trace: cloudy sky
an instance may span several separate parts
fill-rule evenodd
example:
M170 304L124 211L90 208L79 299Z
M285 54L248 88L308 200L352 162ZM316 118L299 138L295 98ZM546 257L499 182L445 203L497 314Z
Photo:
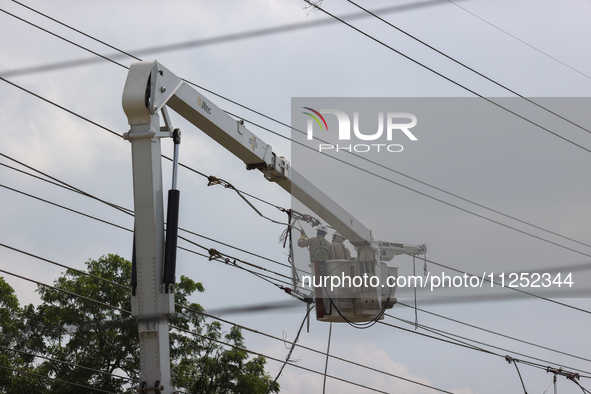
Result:
M588 0L540 1L365 1L358 4L378 12L387 21L500 84L553 110L572 124L518 99L502 101L526 121L475 97L516 97L513 93L442 56L377 19L344 0L324 0L322 7L392 48L387 47L320 12L308 13L302 0L227 2L149 1L105 2L27 1L26 5L108 44L144 59L156 59L176 74L214 93L200 90L211 102L245 120L248 127L373 231L377 239L429 246L428 260L470 272L573 272L573 280L584 290L588 272L591 226L589 167L591 143L588 94L591 88L589 16L591 4ZM85 48L129 66L134 60L12 1L2 2L0 81L1 153L110 202L133 209L130 143L13 85L9 81L117 133L129 130L120 100L128 69L89 53ZM0 178L0 243L80 269L86 260L112 252L131 258L131 233L15 192L6 186L131 229L133 219L109 207L6 167L24 168L1 155ZM561 354L419 312L420 324L481 342L477 345L498 354L570 370L591 371L587 333L589 313L546 301L526 299L476 301L474 297L436 303L423 293L418 306L443 316L569 354ZM516 369L502 358L419 335L435 335L421 328L415 333L380 324L364 330L333 323L331 354L392 374L458 394L522 392ZM254 125L260 125L289 138L290 128L241 107L248 107L288 125L292 120L292 98L320 105L340 102L330 98L380 98L385 104L434 115L417 124L417 141L405 141L403 153L371 157L385 168L355 159L350 161L388 181L315 155L299 155L288 140ZM178 174L181 193L180 227L285 264L288 256L278 241L283 227L260 218L237 194L220 186L208 187L205 179L185 169ZM180 250L177 272L202 282L207 292L194 298L209 311L283 301L287 296L274 286L246 272ZM291 197L256 171L246 172L243 163L173 112L172 122L183 131L180 162L208 175L216 175L244 191L283 207L291 207ZM380 391L402 393L432 393L432 389L332 359L327 373ZM264 313L224 314L231 321L293 341L306 310L301 307ZM64 270L2 246L0 256L2 269L50 284ZM323 377L288 365L279 381L285 393L320 392ZM193 241L288 276L289 269L193 235ZM245 332L248 348L283 360L288 353L283 343ZM528 393L543 393L553 378L543 370L518 364ZM325 351L329 325L311 319L309 332L301 333L300 344ZM297 348L291 358L299 366L323 371L325 357ZM6 276L22 303L38 302L34 284ZM414 311L397 304L383 322L406 328L415 328L394 318L414 320ZM365 389L328 378L327 392L359 393ZM590 311L590 301L562 291L558 301ZM284 222L284 213L254 200L261 213ZM411 258L396 258L389 264L408 274L413 271ZM581 389L563 377L558 380L560 393L578 393ZM165 189L170 183L171 165L163 162ZM281 365L269 360L268 371L275 376ZM163 154L172 155L172 141L163 141ZM580 383L589 389L591 380L582 377ZM455 109L438 116L447 105ZM429 263L432 273L442 269ZM504 215L541 227L535 228ZM201 251L185 242L179 245Z

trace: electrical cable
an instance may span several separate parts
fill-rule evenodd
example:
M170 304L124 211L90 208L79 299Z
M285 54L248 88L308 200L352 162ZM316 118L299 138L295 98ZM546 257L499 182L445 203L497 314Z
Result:
M106 46L134 59L139 61L141 59L127 52L125 52L115 47L84 32L69 25L58 20L27 5L23 3L16 0L12 0L12 2L17 4L46 18L76 32L101 44Z
M104 223L108 224L127 231L133 232L133 230L124 227L108 221L81 212L49 201L33 195L18 190L7 186L0 183L0 187L4 188L23 195L30 197L55 206L72 212Z
M79 384L71 382L66 381L59 379L41 375L30 372L12 368L1 365L0 364L0 368L8 370L15 372L29 375L58 382L83 388L88 389L95 391L111 394L118 394L113 392L108 391Z
M456 340L451 340L433 336L419 332L414 330L408 329L388 323L380 321L381 324L404 331L440 341L452 344L458 346L463 347L496 356L505 359L509 356L502 355L476 346L470 345L460 341ZM540 364L514 358L511 357L512 361L521 363L538 369L545 370L550 368L541 364ZM414 322L406 322L409 324L414 325ZM591 376L583 376L581 377L591 378ZM478 342L476 341L469 340L473 342ZM487 346L492 346L490 345L484 344ZM529 356L525 356L528 357L535 359ZM445 336L441 334L437 335ZM457 335L451 334L449 334L455 336Z
M499 350L506 352L510 352L514 354L532 359L541 362L560 365L561 367L587 374L591 374L591 372L567 366L557 363L553 363L550 361L535 357L531 356L493 345L488 344L480 341L475 340L459 335L447 332L443 330L438 329L421 324L419 324L419 327L425 330L438 335L447 335L467 341L481 345L490 347ZM389 314L384 314L387 316L392 318L403 322L410 325L414 325L414 323L410 321L404 319L398 318ZM467 345L481 350L485 350L484 349L477 347L473 345ZM496 353L490 352L500 357L507 357ZM546 368L540 364L535 364L541 367ZM525 361L524 359L519 361ZM458 341L462 343L464 342Z
M542 241L591 258L591 255L560 244L516 228L472 211L415 189L385 177L347 161L328 154L324 152L319 152L323 155L336 161L390 183L430 199L490 222ZM561 235L551 231L499 212L458 196L452 193L447 192L444 190L415 179L410 178L438 190L498 214L515 220L557 236L580 244L591 248L591 245ZM282 137L282 135L256 123L249 121L253 125L277 135ZM297 141L293 140L291 141L315 152L312 148L307 146ZM393 172L399 173L382 165L376 164ZM409 178L407 175L400 174Z
M30 281L39 285L51 288L58 291L80 298L98 303L103 306L119 310L128 313L132 313L118 308L71 292L35 281L9 272L0 270L5 273L12 275L24 280ZM229 324L231 324L243 329L281 341L285 342L287 341L281 339L241 325L210 315L206 313L177 303L176 305L183 308ZM378 372L400 379L419 384L433 389L433 387L426 385L404 378L360 364L331 355L330 357ZM69 270L75 271L80 272L75 269L49 260L24 251L1 244L0 245L46 262L59 265ZM293 342L289 342L293 347L298 346L308 350L323 354L322 352L297 344L297 340ZM104 278L99 277L83 272L79 273L98 279L107 283L112 283L112 282ZM131 290L131 288L127 286L117 284L118 286ZM298 337L301 330L301 326L298 333Z
M323 394L325 394L326 382L327 371L329 356L331 338L332 330L332 322L330 322L329 329L328 341L326 353L326 357L324 373L323 386Z
M1 163L0 164L4 166L41 180L80 194L98 201L109 206L129 215L133 216L133 212L131 209L125 208L119 205L106 201L88 193L50 175L24 163L24 162L18 160L5 154L0 152L0 156L12 161L22 166L38 173L56 182L52 182L47 179L42 178L26 172L5 164Z
M41 355L37 354L16 349L10 348L0 345L0 348L11 351L44 359L62 364L68 365L73 367L80 368L87 370L105 375L108 375L113 377L127 380L135 382L139 382L139 380L125 376L118 375L103 371L98 370L88 367L73 363Z
M349 27L401 56L422 67L453 84L494 105L537 127L575 146L584 150L589 153L591 153L591 149L585 147L572 141L525 117L501 105L486 97L440 73L433 69L414 59L409 56L404 54L393 47L376 38L356 27L352 25L333 14L318 6L314 6L319 10L328 15L338 20ZM309 0L302 0L307 3L312 4Z
M93 302L103 306L118 310L118 311L126 313L131 314L131 312L118 307L107 304L100 301L71 292L67 290L61 289L29 278L0 269L0 272L22 279L36 284L42 286L55 290L65 293L72 296L78 297L87 301Z
M52 179L57 182L51 181L0 162L0 165L33 177L35 178L91 198L124 212L133 217L134 211L101 199L93 195L76 188L56 178L38 170L22 162L0 152L0 156L4 157ZM179 230L234 249L285 267L291 268L291 266L281 262L234 246L180 227ZM42 199L32 195L24 193L15 189L9 189L11 190L48 203L92 218L108 224L113 224L88 215ZM240 190L240 192L263 202L281 209L283 208L245 192ZM191 168L180 164L183 166L206 177L207 176ZM300 272L309 273L309 272L299 269ZM122 228L127 231L133 231L126 228Z
M372 12L364 8L351 0L346 0L350 3L372 16L386 24L432 50L470 71L492 83L502 88L533 105L538 107L578 128L591 134L591 130L584 127L539 104L502 84L494 80L472 68L452 57L437 49L431 45L419 39L415 36L398 27Z
M236 346L207 336L178 327L173 325L169 325L170 327L175 329L213 342L233 348L233 349L250 353L256 356L260 356L281 363L285 361L277 358L266 355L241 347ZM326 375L329 377L336 380L372 391L381 393L388 394L387 392L373 388L341 378L330 375ZM286 362L287 365L323 376L324 374L321 372L289 362ZM447 391L435 389L445 393L454 394Z
M47 259L31 253L25 251L2 243L0 243L0 247L3 247L42 261L64 268L70 271L96 279L97 279L124 289L130 289L128 286L122 285L111 280L97 276L87 272L79 270L57 262Z
M523 389L525 394L528 394L520 372L516 362L513 362L519 376ZM513 360L511 357L507 356L504 358L508 361L509 365Z
M232 266L254 275L267 282L272 284L277 287L281 289L282 287L276 283L278 282L289 286L290 284L289 282L279 279L273 278L264 274L258 273L247 269L236 264L231 263L222 258L215 257L211 259L211 255L207 255L182 247L178 246L179 249L201 256L208 259L210 261L212 260ZM275 282L271 281L274 280Z
M88 118L78 114L77 113L66 108L33 92L18 85L8 80L1 76L0 75L0 80L1 80L23 91L32 95L37 98L50 104L61 109L66 112L72 115L88 122L99 128L104 130L121 138L122 139L122 135L117 133L112 130L93 121Z
M430 263L459 273L466 274L469 276L477 277L484 281L494 284L501 288L505 288L540 299L576 310L589 314L591 314L591 311L560 302L555 300L532 293L519 289L519 288L503 286L499 283L467 272L430 260L426 259L424 260Z
M480 327L448 317L439 314L420 308L416 308L419 311L450 321L486 332L509 339L536 347L553 352L582 360L584 361L591 362L591 359L586 358L564 352L544 346L537 344L513 337ZM411 309L416 309L415 307L398 301L397 304L404 306Z
M578 251L574 249L557 243L505 224L468 210L453 204L414 189L372 172L368 170L333 156L326 155L326 153L321 153L328 157L364 172L406 189L462 211L504 227L532 237L537 239L588 257L591 257L591 255ZM67 109L28 90L23 88L16 84L9 81L0 76L0 80L2 80L55 106L82 119L86 120L95 125L110 132L111 133L120 137L121 135L113 131ZM259 127L278 135L279 134L257 124L250 122ZM575 241L573 241L579 243L581 242Z
M289 268L293 268L288 265L284 263L266 257L231 245L202 235L182 228L178 229L182 231L222 245L262 259L270 262ZM309 273L308 271L297 269L299 271L303 273Z
M325 352L302 345L298 343L288 341L260 331L221 318L189 307L176 304L180 307L216 320L223 322L223 323L230 324L253 333L260 335L279 341L292 345L294 345L306 350L322 355L326 355ZM329 356L334 359L372 371L388 376L392 377L439 391L443 391L434 387L415 381L384 371L374 368L346 359L330 354Z
M26 280L31 281L40 285L52 288L55 290L80 298L88 300L110 308L119 310L130 314L130 312L111 305L76 294L63 289L58 288L48 285L2 270L0 271L20 278ZM399 327L385 322L379 322L383 324L406 331L442 341L458 345L483 352L493 354L500 357L504 357L496 353L469 345L459 343L446 340ZM189 310L190 310L229 324L233 324L241 328L285 342L286 341L243 326L238 325L216 317L207 314L207 313L177 304L177 305ZM515 361L539 368L547 368L539 364L523 361L525 360L512 359ZM331 355L330 357L357 365L359 364L337 357ZM321 354L326 354L319 351L300 345L296 345L301 347ZM103 278L97 277L95 278L109 282ZM385 374L396 377L397 376L387 373ZM441 390L428 386L426 386L440 391ZM406 322L409 324L415 324L411 322ZM374 370L373 368L364 366L365 367ZM30 255L37 258L39 256ZM491 346L493 345L483 344L487 346ZM291 343L295 346L295 342ZM42 260L47 261L47 260L42 258ZM375 370L384 373L383 371ZM449 334L456 336L455 334ZM394 317L389 315L388 315L390 317ZM532 358L534 357L526 356Z
M265 268L245 261L239 258L220 252L215 249L206 247L179 235L179 238L191 244L207 251L208 251L210 260L214 258L212 257L217 257L228 260L228 263L231 259L235 265L236 260L237 261L263 271L271 273L280 277L285 278L290 281L291 277L286 275L269 270Z
M128 56L139 61L138 55L168 52L211 45L281 33L285 33L305 29L339 24L331 18L301 22L234 33L213 37L144 48L137 49L126 52L69 25L14 0L12 1L57 23L119 52L107 56L113 59ZM8 70L0 73L6 77L25 75L41 72L57 70L74 67L94 64L103 61L96 57L87 58L53 63L24 68ZM374 10L373 12L382 14L443 4L440 0L428 0L416 3L391 6ZM341 16L345 20L363 19L368 17L366 13L357 12Z
M227 255L226 260L222 259L223 260L215 259L217 261L228 264L228 259L234 260L234 264L231 265L257 276L264 280L274 284L277 286L274 282L270 282L267 278L273 279L289 286L290 283L248 270L236 264L235 261L240 261L240 262L261 270L283 277L290 279L292 279L287 276L248 262L244 260ZM0 186L12 191L16 192L41 201L55 206L84 216L121 229L133 233L133 230L93 216L69 208L49 201L27 193L22 192L12 188L0 184ZM179 238L207 250L216 250L214 249L209 249L190 240L179 235ZM211 253L209 256L201 254L186 248L180 247L178 248L207 258L211 257ZM20 252L20 250L1 244L0 245Z
M558 236L572 241L583 245L591 247L591 246L583 243L561 235L548 230L546 230L540 227L521 220L513 217L509 215L503 214L497 211L481 205L471 201L455 195L446 191L430 185L424 182L415 179L406 175L384 166L383 167L389 170L416 181L426 185L432 187L445 193L461 199L463 200L484 208L491 211L520 222L534 227ZM249 108L245 106L227 98L212 91L184 79L184 81L192 85L216 95L216 96L224 99L250 111L260 115L273 121L283 125L287 127L291 127L285 124L259 112ZM499 224L501 224L495 221L482 216L460 208L456 207L457 208L469 213L473 214L477 216L493 222ZM379 166L381 166L378 164L361 156L355 155L355 156L371 162ZM129 68L124 65L111 60L114 63L124 68ZM415 190L401 185L394 182L392 182L398 185L406 188L412 191L419 192ZM58 35L51 34L59 38L61 38L69 42L69 41ZM537 126L537 124L527 119L523 118L527 121ZM536 238L552 243L551 242L537 236ZM85 49L94 54L94 52L87 49L79 45L83 49ZM120 53L127 54L124 51L117 49ZM453 204L445 203L448 205L455 207ZM529 233L524 232L517 230L518 231L530 235ZM437 201L443 202L443 201L433 198ZM298 129L300 133L304 133ZM513 228L509 226L505 226L505 227ZM34 23L33 26L37 26ZM349 25L350 26L355 29L353 26ZM89 35L84 34L88 37ZM423 194L422 192L418 194ZM337 18L338 20L343 21ZM288 138L283 136L281 137ZM434 198L429 196L427 197ZM552 244L559 245L554 243ZM327 12L323 10L323 12ZM109 46L113 48L115 47ZM228 114L232 114L228 112ZM510 112L512 111L507 110ZM72 29L75 30L77 29ZM96 40L99 41L101 40ZM500 107L503 108L505 107ZM261 127L263 126L258 126ZM352 152L347 152L350 153Z
M0 271L37 284L77 297L91 301L107 307L119 310L130 314L131 312L118 308L114 306L97 301L71 292L35 281L6 271L0 270ZM178 304L175 304L186 309L209 317L226 323L235 325L246 330L272 338L281 341L286 341L281 339L244 326L239 325L195 309ZM350 363L354 365L361 366L374 371L382 373L400 379L415 383L440 391L442 391L430 386L426 385L398 376L356 363L336 356L330 355L332 357L338 360ZM50 260L16 249L10 248L12 249L43 261L50 262ZM326 354L325 353L300 345L296 345L305 349L322 354ZM96 279L110 283L110 281L100 277L93 277ZM290 342L295 348L297 341ZM69 267L65 267L68 269L73 269ZM127 286L119 285L123 287ZM132 288L128 287L126 288L130 289ZM303 326L303 322L300 330Z
M123 227L101 219L96 218L92 216L88 215L82 213L42 199L36 197L29 194L23 193L30 197L35 198L40 200L70 211L81 214L88 217L114 226L125 230L132 233L132 230ZM571 308L589 313L591 312L563 303L554 300L517 289L512 289L534 297L539 298ZM238 268L245 270L245 271L257 276L262 279L273 284L278 287L281 288L281 287L267 279L266 279L259 274L251 271L239 266L235 265ZM428 261L432 263L452 270L460 273L464 273L464 272L442 264L430 260ZM372 324L362 324L357 328L369 328ZM208 257L208 256L192 251L188 249L182 248L183 249L190 252L195 253L204 257ZM181 236L180 238L189 242L193 244L193 242ZM209 250L205 247L196 243L194 244L204 249ZM279 280L280 282L289 286L290 284L284 281ZM333 305L340 314L340 312L333 302ZM354 323L353 326L357 327L359 323ZM348 319L341 315L347 322ZM215 261L225 262L226 261L220 260ZM280 275L272 271L269 272ZM9 188L11 190L16 191L15 189ZM250 264L255 267L259 267L258 266ZM265 275L263 275L267 278L271 278ZM384 309L382 313L386 310ZM367 325L369 327L364 327ZM263 270L270 271L265 269ZM243 262L243 260L239 260ZM288 276L282 275L286 277ZM330 301L332 302L332 298Z
M563 303L544 297L518 289L514 288L508 288L537 298L538 298L554 303L591 314L591 312L581 308L576 307ZM113 223L84 214L84 216L99 220L104 223L112 225L116 227L124 229L127 231L132 232L132 229L127 229ZM429 260L425 259L425 261L428 261L436 265L441 266L459 273L464 273L464 272L454 268ZM47 201L28 194L26 194L30 197L38 199L42 201L47 202ZM56 204L51 204L65 209L66 208ZM185 237L180 237L185 240L191 243L193 241L188 241ZM76 213L80 212L68 209ZM483 277L482 280L490 281L484 278ZM336 311L340 313L340 312L337 307ZM358 328L365 328L363 325ZM343 315L343 319L348 320ZM500 284L493 282L499 286ZM200 245L202 248L206 248ZM356 326L357 324L352 325Z
M22 191L0 184L0 187L13 191L52 205L104 223L132 233L133 233L133 230L119 225L73 209L52 202ZM261 275L251 271L243 268L234 263L238 261L242 263L278 276L288 278L286 279L291 279L290 277L276 272L263 267L229 255L223 254L226 258L234 261L233 265L248 272L252 273L255 275ZM179 238L187 242L206 250L214 250L216 249L211 249L192 241L185 237L179 236ZM197 253L189 249L178 247L181 249L192 252L204 257L212 257ZM229 261L215 259L215 260L226 263ZM281 281L283 283L289 285L289 282ZM273 261L270 258L266 260ZM6 247L13 249L7 245ZM0 244L0 246L6 246L1 244ZM263 275L268 278L270 277Z
M488 21L479 16L451 0L447 0L452 4L468 13L500 31L533 49L542 54L567 67L585 77L591 79L591 77L584 73L565 63L543 51L526 42Z
M307 303L306 313L299 328L295 338L289 351L287 357L286 355L285 361L282 365L279 371L271 385L270 384L268 393L274 388L278 380L282 373L285 366L289 361L294 349L295 349L297 343L303 327L307 319L310 312L314 307Z
M484 353L495 355L500 357L504 357L504 356L482 348L473 345L462 343L461 341L445 339L438 337L422 333L421 332L394 325L383 321L379 321L380 324L384 325L404 331L439 341L466 348L471 350L475 350Z
M117 65L121 67L127 68L127 67L113 60L106 56L100 54L74 42L63 37L44 28L14 14L0 8L0 11L19 20L36 28L46 33L51 35L79 48L91 53L94 55L99 57L107 61Z

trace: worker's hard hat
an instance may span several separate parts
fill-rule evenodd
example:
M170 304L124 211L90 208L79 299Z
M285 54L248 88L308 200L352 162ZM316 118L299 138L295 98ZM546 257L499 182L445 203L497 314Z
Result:
M323 232L325 235L327 232L327 227L324 225L319 225L317 228L317 232Z
M333 234L333 236L339 236L343 238L344 239L345 237L337 231L336 230Z

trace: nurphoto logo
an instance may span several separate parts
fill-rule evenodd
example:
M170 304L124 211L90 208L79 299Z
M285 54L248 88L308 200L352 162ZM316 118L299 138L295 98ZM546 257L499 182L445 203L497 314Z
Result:
M334 144L324 143L319 144L319 152L333 150L338 153L341 150L362 153L373 151L402 152L404 148L401 144L389 144L395 134L402 133L412 141L418 140L410 129L417 125L417 117L411 113L399 112L387 112L385 117L383 112L377 113L378 123L378 130L372 133L362 133L359 126L359 112L353 112L353 140L370 141L384 140L383 136L385 131L385 140L387 143ZM314 140L314 128L317 123L320 132L329 132L328 124L325 118L322 114L330 114L335 115L338 122L338 137L339 141L352 141L351 124L350 117L343 111L335 109L322 109L318 111L309 107L301 107L308 111L302 113L310 117L307 121L307 140ZM323 140L322 134L317 134L317 139Z

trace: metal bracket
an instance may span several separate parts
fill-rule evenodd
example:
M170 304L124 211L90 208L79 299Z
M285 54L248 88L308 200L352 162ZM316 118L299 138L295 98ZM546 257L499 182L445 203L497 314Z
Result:
M160 394L164 390L164 386L160 384L160 381L156 381L153 387L149 387L145 381L140 384L140 386L138 392L138 394L147 394L152 391L156 394Z

